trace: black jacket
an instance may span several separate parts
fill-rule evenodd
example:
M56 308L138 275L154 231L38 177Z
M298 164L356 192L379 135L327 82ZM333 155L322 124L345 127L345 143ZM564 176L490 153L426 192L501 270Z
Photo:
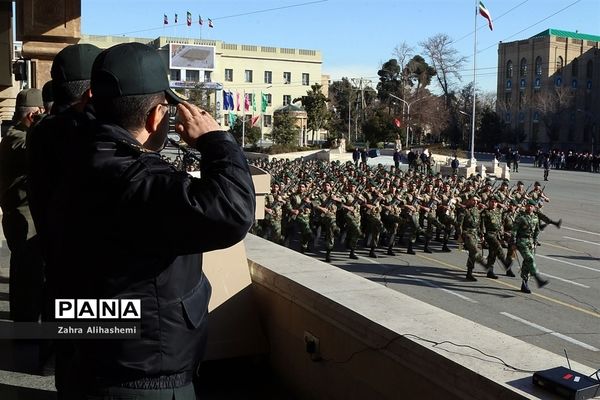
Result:
M201 269L203 252L225 248L242 240L254 221L255 193L250 173L244 155L232 136L226 132L213 132L202 136L196 143L202 156L200 180L176 170L156 153L144 150L123 128L91 121L72 145L74 151L69 158L70 168L65 171L54 194L47 198L47 222L51 232L46 238L48 246L53 249L48 270L48 282L54 298L140 298L142 307L141 340L82 340L76 344L71 372L76 371L77 379L88 387L112 385L147 378L185 373L187 378L201 358L205 336L210 286ZM57 387L59 381L57 365Z

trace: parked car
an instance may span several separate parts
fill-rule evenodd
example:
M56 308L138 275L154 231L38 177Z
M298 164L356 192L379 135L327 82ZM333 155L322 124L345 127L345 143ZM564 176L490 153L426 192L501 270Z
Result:
M376 148L373 148L369 150L368 154L370 158L374 158L380 156L380 150Z

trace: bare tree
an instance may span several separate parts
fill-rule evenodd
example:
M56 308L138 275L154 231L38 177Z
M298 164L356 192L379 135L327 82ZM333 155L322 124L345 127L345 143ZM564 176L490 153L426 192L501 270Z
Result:
M452 39L447 35L439 33L418 44L423 48L424 52L430 60L430 64L436 69L438 82L443 92L446 106L449 107L451 99L451 90L455 80L461 81L460 71L466 62L466 57L460 56L457 50L452 47Z
M544 125L546 132L551 144L559 140L563 120L565 112L572 106L573 96L569 89L562 87L551 89L535 94L533 104L538 111L540 119Z

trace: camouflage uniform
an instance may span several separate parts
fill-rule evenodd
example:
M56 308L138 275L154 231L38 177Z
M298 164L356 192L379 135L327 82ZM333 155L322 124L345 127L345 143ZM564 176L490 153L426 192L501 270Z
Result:
M474 267L476 261L485 267L486 263L482 256L477 250L480 225L480 213L476 205L475 206L469 207L465 209L461 228L464 245L464 248L469 252L467 263L467 273L466 278L470 281L476 281L476 278L472 274Z
M279 198L275 199L274 195L266 195L265 213L263 235L265 238L279 244L283 244L282 227L283 209L281 199Z
M355 255L355 251L358 241L362 234L361 229L361 221L360 206L357 200L352 195L348 195L345 200L345 204L343 207L345 211L345 225L347 229L347 235L346 240L347 246L350 250L350 258L355 259L359 258Z
M523 258L521 269L521 276L523 280L521 290L522 292L529 293L528 280L530 275L533 275L537 281L539 287L546 285L547 281L543 280L538 274L534 256L534 252L539 232L539 220L536 214L531 210L532 212L525 212L518 215L513 226L513 236L516 241L516 245L519 252ZM529 206L534 206L533 200L530 200Z
M322 233L324 233L324 244L326 251L326 262L331 262L330 253L334 246L335 240L335 236L339 233L339 229L336 223L336 217L337 207L335 198L331 195L323 193L313 205L313 208L318 215L318 218Z
M504 254L500 240L502 232L502 211L495 207L495 203L490 203L494 205L493 209L488 208L481 213L482 224L485 229L484 239L487 244L488 248L487 267L488 271L487 276L493 279L497 279L497 277L493 271L494 264L497 258L501 260L507 270L507 275L509 268L509 259Z

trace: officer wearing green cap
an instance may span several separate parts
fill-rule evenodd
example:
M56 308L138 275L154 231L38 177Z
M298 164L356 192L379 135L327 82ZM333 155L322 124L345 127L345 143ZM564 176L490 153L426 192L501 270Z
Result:
M209 282L202 272L202 253L231 246L243 239L255 218L255 194L251 176L243 153L233 136L222 129L208 112L181 100L170 90L166 66L157 51L144 44L131 42L117 45L101 52L92 64L91 85L97 120L90 120L77 131L78 153L69 155L70 170L60 177L54 203L49 212L49 225L54 235L50 238L56 267L52 272L52 295L58 298L131 298L140 299L140 340L89 340L67 341L64 346L73 346L70 353L63 347L57 352L56 383L59 398L80 399L99 398L174 399L195 400L192 378L203 356L207 330L208 306L211 291ZM169 104L176 105L177 115L175 129L186 143L200 152L202 159L200 179L177 170L160 156L169 128Z
M537 201L530 198L525 206L525 211L518 215L513 225L513 236L515 239L516 246L523 259L521 267L521 274L522 280L521 291L525 293L531 293L528 283L529 276L533 276L540 288L548 284L548 281L541 278L537 270L534 255L538 237L540 231L539 226L539 220L535 212Z
M11 319L18 322L31 321L37 322L42 309L42 300L41 296L43 283L42 261L39 242L31 215L29 204L30 198L27 191L29 178L27 170L26 141L27 132L37 118L43 111L43 104L42 93L39 89L32 88L19 92L16 99L16 106L13 118L14 124L0 143L0 206L3 212L2 219L3 230L11 253L10 262L9 302Z

